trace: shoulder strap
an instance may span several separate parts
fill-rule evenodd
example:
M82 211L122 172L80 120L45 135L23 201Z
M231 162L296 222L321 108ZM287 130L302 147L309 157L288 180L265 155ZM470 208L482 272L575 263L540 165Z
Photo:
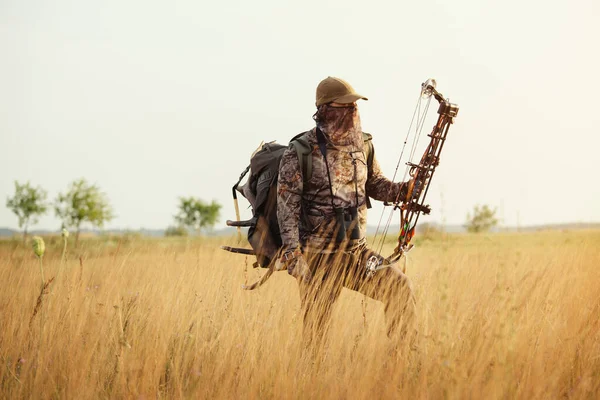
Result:
M372 172L373 158L374 154L372 140L372 135L368 133L364 132L362 134L364 143L365 145L365 154L367 162L369 176L370 176Z
M312 148L306 136L309 131L307 131L297 135L291 139L290 144L296 151L299 164L303 177L303 183L305 184L309 181L312 176Z

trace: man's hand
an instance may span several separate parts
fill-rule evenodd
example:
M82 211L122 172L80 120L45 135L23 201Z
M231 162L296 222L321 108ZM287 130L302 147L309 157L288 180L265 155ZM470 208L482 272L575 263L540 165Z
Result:
M288 273L293 276L300 281L308 281L312 278L312 274L308 265L300 250L297 249L285 251L282 255L276 262L275 269L278 270L283 270L287 269Z
M419 173L416 176L412 178L409 182L409 188L412 188L411 194L411 198L417 198L419 194L424 186L424 183Z
M301 282L309 282L312 278L312 273L310 269L308 264L303 256L299 256L293 261L291 266L288 266L288 273L294 277Z

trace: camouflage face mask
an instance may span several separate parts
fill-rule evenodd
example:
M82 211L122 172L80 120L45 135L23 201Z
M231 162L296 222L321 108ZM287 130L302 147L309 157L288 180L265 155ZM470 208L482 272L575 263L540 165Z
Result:
M326 105L322 105L317 112L315 116L317 125L333 145L344 146L350 145L358 149L362 149L363 144L361 123L358 109L355 105L347 107L333 107Z

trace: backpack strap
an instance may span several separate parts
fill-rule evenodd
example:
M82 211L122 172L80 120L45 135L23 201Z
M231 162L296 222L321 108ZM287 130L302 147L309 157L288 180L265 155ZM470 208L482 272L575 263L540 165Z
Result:
M372 172L372 168L374 155L374 151L372 141L372 135L368 133L364 132L362 134L365 147L364 148L366 159L367 160L368 172L369 177L371 176Z
M312 147L308 141L307 136L308 131L306 131L297 135L291 139L290 144L296 151L300 169L302 172L303 179L303 183L305 186L312 176Z

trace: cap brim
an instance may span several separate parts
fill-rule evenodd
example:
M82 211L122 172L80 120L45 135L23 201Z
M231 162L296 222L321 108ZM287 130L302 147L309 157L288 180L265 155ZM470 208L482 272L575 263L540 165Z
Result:
M359 94L353 93L355 94L348 94L338 98L332 101L334 102L342 104L352 103L355 102L360 99L367 100L369 99Z

